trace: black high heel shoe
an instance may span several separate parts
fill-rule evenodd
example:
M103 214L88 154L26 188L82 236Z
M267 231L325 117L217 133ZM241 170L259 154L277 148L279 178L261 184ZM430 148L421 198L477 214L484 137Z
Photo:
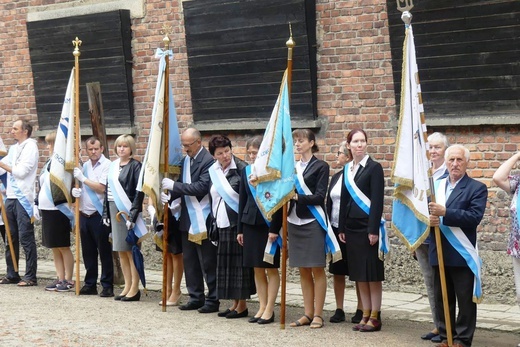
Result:
M274 311L272 315L269 319L265 319L259 318L257 322L259 324L263 324L261 325L266 324L273 323L274 321L275 316Z
M131 297L127 296L121 298L121 301L127 302L132 301L139 301L141 296L141 292L139 290L135 295Z

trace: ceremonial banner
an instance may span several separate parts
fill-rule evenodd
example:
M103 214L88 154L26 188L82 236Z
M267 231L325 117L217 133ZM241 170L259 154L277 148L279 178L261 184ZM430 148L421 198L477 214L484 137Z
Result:
M164 51L158 48L155 57L160 59L159 69L153 108L151 126L147 149L145 155L139 179L139 183L137 190L142 191L149 196L149 201L154 207L156 211L158 220L162 220L164 210L160 198L162 176L161 175L161 168L164 164L164 131L169 131L169 150L168 154L169 170L174 166L180 166L182 159L182 150L172 89L169 83L169 115L169 129L163 129L164 103L164 93L166 76L166 58L170 58L174 55L171 50Z
M263 140L259 149L258 155L253 165L252 170L253 175L257 177L255 199L260 210L266 219L270 221L274 213L294 195L294 162L293 143L290 116L287 76L287 71L286 69L282 82L279 95L264 134Z
M75 105L74 94L74 77L75 73L73 67L68 83L59 123L57 130L53 153L52 154L50 168L51 192L53 200L56 206L65 202L72 203L71 191L73 176L72 171L75 165L74 150L75 141L74 136L74 129L76 118L74 114Z
M429 233L429 222L428 199L430 194L428 170L429 166L427 155L428 147L425 122L419 80L412 26L407 24L403 50L402 80L401 84L400 117L392 170L391 179L395 184L392 218L392 224L396 233L411 251L415 250L427 237Z

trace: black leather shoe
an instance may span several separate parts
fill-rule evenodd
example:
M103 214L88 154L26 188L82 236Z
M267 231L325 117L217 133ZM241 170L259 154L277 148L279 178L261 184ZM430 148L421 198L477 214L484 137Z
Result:
M249 318L248 322L251 323L257 323L258 321L261 317L252 317L250 318Z
M104 287L101 293L100 292L100 297L114 297L113 287Z
M248 315L248 309L246 308L245 310L239 313L235 310L232 311L228 314L226 316L227 319L242 318L247 317Z
M359 309L357 309L354 315L354 316L351 317L351 323L355 323L356 324L360 323L362 319L363 311Z
M187 303L187 304L179 306L179 309L182 310L196 310L202 307L203 305L202 303L190 302Z
M122 301L120 300L126 296L124 295L118 295L114 297L114 300L118 301Z
M218 313L217 316L220 317L225 317L232 312L229 308L224 311Z
M122 297L121 300L122 302L139 301L141 296L141 292L139 290L135 295L130 297L128 296Z
M433 343L441 343L443 341L440 335L436 335L436 336L431 338L430 341Z
M343 310L338 308L337 310L336 308L334 315L330 318L330 322L333 323L337 323L345 321L345 314Z
M436 336L439 335L432 332L429 332L429 333L422 335L421 338L423 340L430 340Z
M211 306L205 305L201 307L198 310L199 313L211 313L218 312L219 308L218 306Z
M96 287L91 287L84 285L80 290L80 295L96 295L98 294L97 289Z
M269 319L265 319L259 318L257 323L262 325L265 324L269 324L274 322L274 320L275 316L274 311L272 315Z

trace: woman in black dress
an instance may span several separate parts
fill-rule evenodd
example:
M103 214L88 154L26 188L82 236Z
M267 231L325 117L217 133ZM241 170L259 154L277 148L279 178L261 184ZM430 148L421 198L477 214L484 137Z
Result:
M254 189L249 183L249 170L246 168L242 173L239 194L239 207L238 232L237 241L243 246L244 266L254 268L254 276L259 302L259 308L256 314L249 319L249 323L268 324L274 322L274 307L280 284L279 270L280 262L280 253L279 248L274 256L272 264L264 261L264 252L268 239L274 243L279 235L275 233L269 233L269 226L259 210L254 197L252 189ZM262 139L259 135L250 139L246 143L246 150L251 163L255 161Z
M346 247L350 279L356 281L363 306L363 316L361 322L352 328L356 331L369 332L379 331L382 325L379 316L382 298L382 282L384 278L384 266L383 261L379 259L378 252L379 233L384 201L384 176L382 166L370 158L367 153L367 134L361 129L354 129L347 135L347 147L350 151L352 159L345 167L341 195L339 225L339 236L341 241L346 243ZM368 210L356 202L363 198L370 203Z

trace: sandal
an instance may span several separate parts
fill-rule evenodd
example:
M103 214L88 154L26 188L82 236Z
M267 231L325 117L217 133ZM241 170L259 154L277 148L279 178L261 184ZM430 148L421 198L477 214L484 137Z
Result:
M19 283L20 280L18 279L19 280L10 279L6 277L4 277L0 280L0 284L15 284Z
M37 282L36 281L28 280L21 280L17 285L20 287L26 287L37 286Z
M306 325L310 325L312 321L312 320L309 316L305 315L303 315L300 319L295 321L291 323L290 322L290 327L298 327ZM302 323L302 322L299 321L303 318L306 318L307 321Z
M315 314L314 319L318 318L322 321L320 323L316 322L313 320L310 324L310 328L313 329L318 329L323 327L324 325L324 321L322 317L318 315L316 315Z

